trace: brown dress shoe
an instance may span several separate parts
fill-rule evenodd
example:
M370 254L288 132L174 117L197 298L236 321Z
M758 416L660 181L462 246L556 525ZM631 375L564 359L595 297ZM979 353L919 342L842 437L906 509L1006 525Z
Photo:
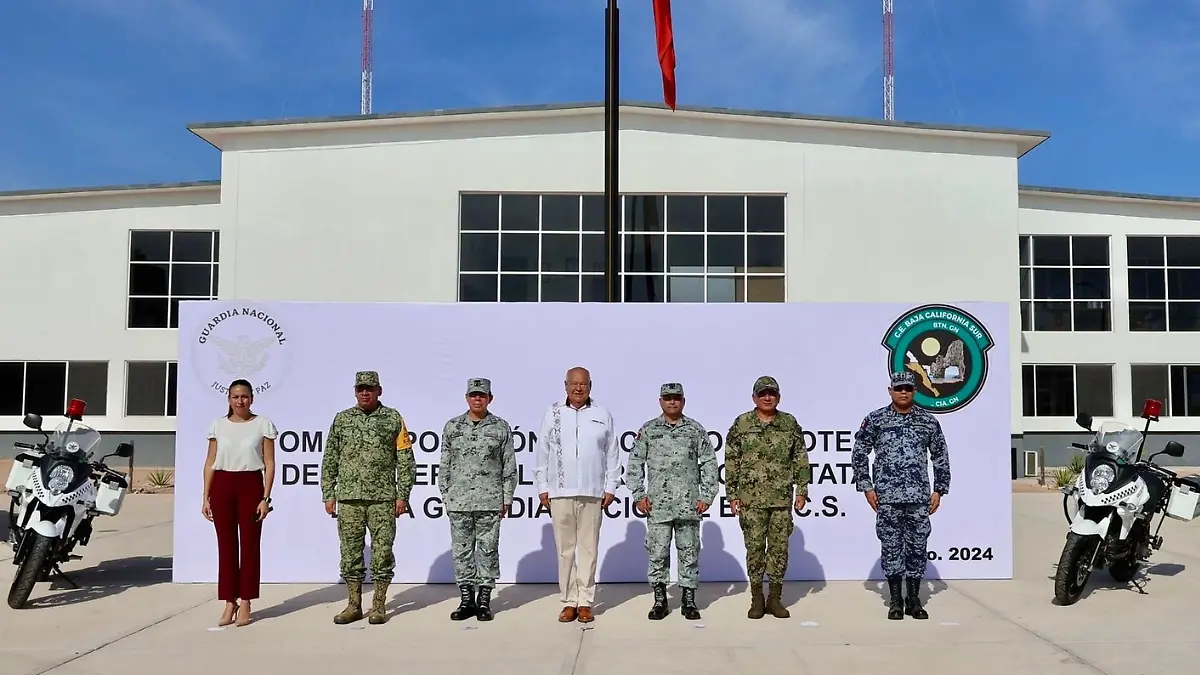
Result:
M576 608L568 606L563 608L558 617L559 622L571 622L576 620L577 612Z
M594 617L590 607L580 607L578 611L578 619L580 622L587 623L594 621Z

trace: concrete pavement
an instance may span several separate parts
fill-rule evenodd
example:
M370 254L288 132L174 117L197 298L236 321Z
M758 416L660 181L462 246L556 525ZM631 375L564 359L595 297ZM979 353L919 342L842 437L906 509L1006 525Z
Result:
M132 495L119 519L101 519L91 544L80 551L86 558L65 568L83 588L72 589L59 582L38 584L28 609L16 611L0 605L0 675L210 674L220 670L256 673L333 673L386 667L407 673L598 674L632 669L659 675L886 672L891 675L968 671L975 675L1012 672L1195 675L1200 621L1191 611L1200 601L1200 526L1169 521L1162 528L1165 541L1144 578L1144 593L1114 582L1103 572L1093 575L1093 592L1071 608L1052 606L1052 576L1066 530L1058 494L1014 494L1015 580L928 582L929 621L889 621L877 583L837 582L787 585L792 619L747 620L745 585L707 584L699 593L704 619L690 623L679 615L674 591L672 616L657 623L644 619L651 600L644 584L601 586L596 621L588 628L557 623L556 586L536 585L500 588L495 622L449 622L457 592L450 586L393 587L388 625L334 626L330 619L344 604L343 587L265 585L252 626L210 631L221 610L212 585L170 585L172 495ZM0 553L0 590L6 591L14 570L9 548Z

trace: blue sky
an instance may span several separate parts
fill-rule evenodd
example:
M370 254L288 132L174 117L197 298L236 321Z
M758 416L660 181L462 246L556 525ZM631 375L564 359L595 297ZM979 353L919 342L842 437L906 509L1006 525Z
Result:
M10 0L0 12L0 190L210 179L219 178L218 152L185 130L190 122L355 114L359 111L360 3L355 0ZM1047 130L1053 138L1022 159L1020 181L1027 184L1199 196L1200 105L1200 0L1156 2L1125 0L896 0L896 119ZM376 0L375 112L498 105L602 100L603 0ZM679 103L879 118L881 114L881 14L877 0L674 0ZM661 85L655 55L650 0L622 0L622 99L661 101Z

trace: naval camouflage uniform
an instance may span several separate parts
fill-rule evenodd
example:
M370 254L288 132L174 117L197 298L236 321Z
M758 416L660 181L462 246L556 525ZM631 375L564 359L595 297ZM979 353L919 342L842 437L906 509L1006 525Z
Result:
M701 518L697 502L712 505L718 491L718 476L715 450L704 427L697 421L684 415L673 423L664 415L659 415L640 426L624 477L635 503L648 497L649 507L645 545L649 558L648 579L654 591L655 604L649 615L651 619L661 619L667 615L666 589L670 572L670 550L673 536L678 556L678 585L683 589L682 608L684 618L693 620L701 618L694 600L699 581L700 526ZM660 396L683 396L683 386L677 382L660 386Z
M333 619L339 625L362 619L362 585L365 579L364 551L369 530L371 543L370 569L374 591L369 621L376 624L386 622L385 605L387 589L393 576L395 563L393 548L396 532L396 500L408 500L415 481L415 461L405 420L398 411L379 402L376 408L369 412L355 406L336 413L323 448L321 486L323 501L335 499L337 503L337 522L340 544L340 572L348 587L349 605ZM355 376L355 386L379 386L378 372L361 370Z
M889 618L900 619L905 613L920 619L928 618L928 613L921 607L918 595L927 564L927 542L931 531L929 465L933 467L933 491L943 496L948 494L951 478L948 448L941 426L935 416L914 404L907 413L901 413L890 404L869 412L856 433L852 454L852 465L855 485L859 492L874 491L877 499L876 532L881 545L881 566L889 584L890 596ZM890 386L915 386L916 380L912 371L899 371L891 375ZM902 580L907 580L907 596L902 600ZM868 466L868 457L873 452L875 456L873 467Z
M482 420L476 421L464 413L448 421L443 428L441 456L438 477L439 488L448 514L456 581L461 593L460 606L451 613L451 620L461 620L474 616L485 621L491 619L490 596L499 575L498 546L502 507L511 507L517 481L517 472L512 429L507 421L489 411ZM471 378L467 384L467 394L478 393L491 395L491 382L485 378Z
M760 618L767 612L778 618L787 618L791 613L781 604L782 586L789 559L788 540L793 529L794 494L807 496L811 470L801 426L793 415L777 409L775 418L768 423L763 422L754 409L739 415L728 430L725 445L725 478L727 500L739 500L741 512L739 518L746 549L746 562L752 601L747 617L755 619ZM757 379L753 386L754 396L770 390L780 392L776 378L765 376ZM764 574L769 578L770 594L764 605L762 582Z

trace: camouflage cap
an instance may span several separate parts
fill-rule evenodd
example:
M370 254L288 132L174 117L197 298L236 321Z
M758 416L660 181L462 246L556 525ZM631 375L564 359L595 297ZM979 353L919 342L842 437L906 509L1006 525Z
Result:
M903 385L915 386L916 380L914 372L907 370L893 372L890 377L890 386L893 387Z
M377 371L358 371L355 376L355 386L379 386L380 384L379 376Z
M762 376L757 379L753 386L753 394L757 395L765 391L771 390L779 393L780 389L777 381L774 377L768 376Z
M683 384L676 382L669 383L665 383L660 386L660 396L666 396L671 395L682 396L684 395Z
M491 394L491 383L489 379L485 378L472 378L467 380L467 394L469 395L475 393Z

